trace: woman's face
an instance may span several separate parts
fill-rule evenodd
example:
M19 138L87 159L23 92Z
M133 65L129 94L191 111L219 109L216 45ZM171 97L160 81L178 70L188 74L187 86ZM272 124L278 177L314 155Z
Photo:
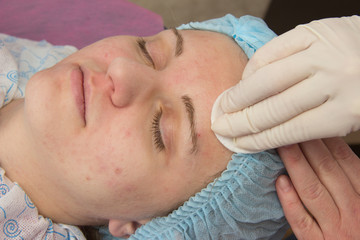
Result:
M131 220L138 220L166 214L177 207L212 180L216 174L225 169L232 155L216 139L210 128L210 114L214 100L223 91L239 81L247 58L240 48L229 38L221 34L203 31L182 31L166 30L154 36L144 38L144 41L135 37L121 36L104 39L77 52L51 68L36 74L29 82L26 90L25 111L25 118L28 134L34 144L33 148L42 176L54 184L53 194L65 199L62 203L75 214L88 216L99 222L110 219Z

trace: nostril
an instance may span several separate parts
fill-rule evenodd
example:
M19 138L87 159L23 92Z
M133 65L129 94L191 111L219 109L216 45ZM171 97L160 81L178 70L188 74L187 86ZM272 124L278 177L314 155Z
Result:
M110 89L112 93L115 91L115 88L113 80L111 77L112 76L107 76L109 77L110 85Z
M111 96L111 100L114 106L121 108L128 106L132 101L133 94L131 90L132 89L124 89L120 87L116 87L112 92Z

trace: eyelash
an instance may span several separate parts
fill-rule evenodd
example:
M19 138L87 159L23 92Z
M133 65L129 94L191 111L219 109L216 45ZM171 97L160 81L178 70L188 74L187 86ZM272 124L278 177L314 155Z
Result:
M159 110L159 111L155 113L153 118L152 125L152 132L154 140L155 145L158 150L161 151L165 149L165 146L161 135L160 126L160 121L162 114L162 109Z
M144 38L141 37L137 39L137 42L138 46L145 57L151 64L153 68L155 68L155 64L152 58L147 50L146 45L146 40L145 42Z

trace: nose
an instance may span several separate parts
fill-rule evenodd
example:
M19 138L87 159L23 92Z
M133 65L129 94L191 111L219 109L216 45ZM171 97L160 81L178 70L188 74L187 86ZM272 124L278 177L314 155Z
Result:
M107 73L107 75L113 83L113 91L111 94L111 99L114 105L121 108L126 107L138 100L143 99L154 89L154 83L148 74L149 72L148 66L135 61L123 58L115 58L110 64Z

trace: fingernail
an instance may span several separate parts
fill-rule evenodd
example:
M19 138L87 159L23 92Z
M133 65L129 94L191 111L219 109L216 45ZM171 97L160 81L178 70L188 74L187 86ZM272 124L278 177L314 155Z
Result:
M288 192L292 189L292 185L288 177L283 176L278 179L278 183L280 188L283 192Z

